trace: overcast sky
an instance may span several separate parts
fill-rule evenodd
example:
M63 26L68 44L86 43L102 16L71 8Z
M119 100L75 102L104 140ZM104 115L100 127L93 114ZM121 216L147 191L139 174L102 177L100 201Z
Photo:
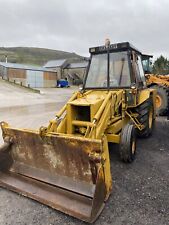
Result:
M89 47L105 44L104 43L105 38L110 37L111 43L125 41L129 41L143 52L158 55L163 54L169 58L169 0L46 0L0 0L0 46L6 47L9 46L32 46L49 48L73 52L87 56Z

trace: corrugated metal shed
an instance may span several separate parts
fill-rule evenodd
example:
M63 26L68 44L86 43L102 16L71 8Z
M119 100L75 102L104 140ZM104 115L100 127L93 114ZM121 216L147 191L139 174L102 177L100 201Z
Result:
M46 68L50 68L61 67L65 65L67 60L65 59L62 59L58 60L52 60L47 62L44 66Z
M53 70L50 70L46 68L42 67L27 65L14 63L10 63L0 62L0 66L6 67L7 68L20 69L29 70L40 71L53 72Z

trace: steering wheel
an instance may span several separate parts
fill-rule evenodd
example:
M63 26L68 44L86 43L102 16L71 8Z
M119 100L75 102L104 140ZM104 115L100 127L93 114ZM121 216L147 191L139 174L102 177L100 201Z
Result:
M118 83L116 79L111 79L110 82L110 86L112 86L113 88L113 86L117 87L118 85Z
M111 87L116 86L117 88L118 84L118 83L116 79L111 79L110 82L110 86L113 86ZM107 87L107 81L106 79L103 83L103 87Z

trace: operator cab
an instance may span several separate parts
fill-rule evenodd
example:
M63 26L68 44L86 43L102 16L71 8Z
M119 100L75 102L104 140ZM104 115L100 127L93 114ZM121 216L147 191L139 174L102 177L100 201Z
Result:
M110 44L110 43L103 46L95 47L88 49L91 55L84 83L83 89L115 89L126 88L124 89L130 88L134 85L137 87L141 86L142 88L146 85L143 67L142 62L142 55L140 51L139 51L133 46L128 42L124 42L122 43Z
M151 74L152 72L152 60L153 56L151 55L142 55L142 58L143 68L145 72L145 74Z

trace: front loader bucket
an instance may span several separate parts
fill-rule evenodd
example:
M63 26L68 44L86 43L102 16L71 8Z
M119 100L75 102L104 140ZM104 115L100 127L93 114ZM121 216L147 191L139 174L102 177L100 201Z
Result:
M103 149L102 142L98 140L85 139L78 137L74 138L67 135L45 134L41 137L37 131L22 130L10 128L5 122L2 127L4 141L8 139L13 143L8 143L8 148L0 148L0 186L4 187L11 190L38 201L51 207L88 222L93 222L101 212L104 206L104 201L107 196L104 175L103 162L90 156L94 153L100 154Z

